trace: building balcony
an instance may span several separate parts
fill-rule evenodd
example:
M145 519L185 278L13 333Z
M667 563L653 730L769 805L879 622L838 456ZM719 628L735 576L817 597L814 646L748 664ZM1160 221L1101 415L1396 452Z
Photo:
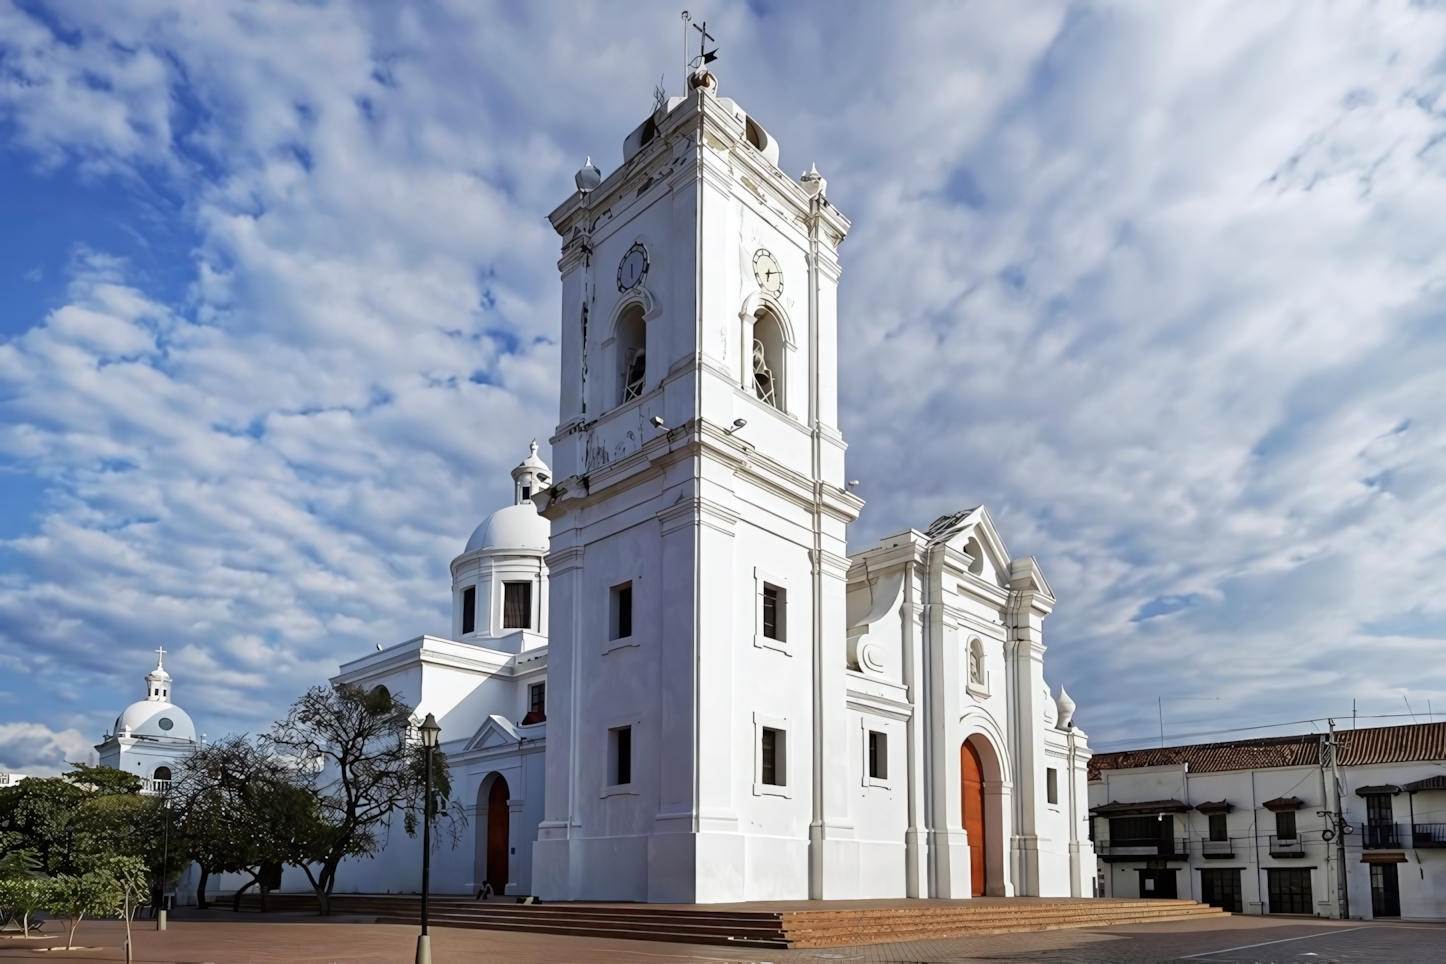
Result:
M141 779L141 788L140 793L145 794L166 795L171 791L172 780L145 778Z
M1095 845L1096 853L1107 861L1168 859L1177 860L1188 859L1188 838L1147 838L1137 839L1123 838L1099 841Z
M1402 825L1392 823L1370 824L1361 824L1361 846L1365 849L1404 849L1407 845L1411 835L1406 834Z
M1446 823L1433 823L1427 824L1417 823L1413 824L1412 843L1413 848L1446 848Z
M1201 840L1202 856L1208 859L1233 859L1235 855L1235 841L1230 839L1222 840L1214 840L1207 837Z
M1304 857L1303 841L1300 837L1282 838L1275 835L1269 835L1269 855L1278 858L1299 858Z

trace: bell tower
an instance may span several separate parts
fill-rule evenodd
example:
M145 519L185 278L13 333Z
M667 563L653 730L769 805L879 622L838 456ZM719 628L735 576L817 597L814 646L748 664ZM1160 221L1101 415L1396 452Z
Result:
M622 165L605 176L589 162L577 176L577 191L549 216L562 239L562 377L559 427L551 442L556 479L532 494L552 528L546 805L534 854L534 888L542 898L708 902L853 896L827 881L856 881L856 843L848 816L848 737L844 691L846 528L863 505L845 486L844 443L838 428L836 326L837 250L850 224L832 205L816 169L794 181L780 169L778 143L752 116L718 92L718 78L702 68L690 76L688 94L662 102L624 141Z

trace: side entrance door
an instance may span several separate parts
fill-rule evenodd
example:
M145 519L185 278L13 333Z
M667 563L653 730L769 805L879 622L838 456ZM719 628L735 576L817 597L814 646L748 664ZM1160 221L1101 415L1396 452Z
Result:
M1394 863L1388 864L1371 864L1370 875L1373 917L1380 918L1399 917L1401 913L1399 896L1398 865Z
M1143 869L1138 871L1140 878L1140 889L1139 894L1141 898L1170 899L1177 899L1176 871L1167 869Z

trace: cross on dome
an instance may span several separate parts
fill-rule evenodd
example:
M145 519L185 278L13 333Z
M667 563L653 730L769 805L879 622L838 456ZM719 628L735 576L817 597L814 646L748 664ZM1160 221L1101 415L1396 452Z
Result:
M166 652L163 647L161 647L154 651L158 654L158 669L163 668L163 658Z

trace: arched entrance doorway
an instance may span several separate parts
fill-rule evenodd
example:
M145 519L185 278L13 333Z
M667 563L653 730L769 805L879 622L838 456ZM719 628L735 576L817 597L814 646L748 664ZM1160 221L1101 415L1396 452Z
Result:
M971 895L984 896L986 892L986 832L984 778L984 766L978 751L971 741L965 741L961 748L962 825L967 835L971 872Z
M509 878L509 858L510 816L508 804L509 790L506 779L497 773L488 787L484 786L480 791L486 793L486 820L483 880L491 885L494 893L503 895Z

